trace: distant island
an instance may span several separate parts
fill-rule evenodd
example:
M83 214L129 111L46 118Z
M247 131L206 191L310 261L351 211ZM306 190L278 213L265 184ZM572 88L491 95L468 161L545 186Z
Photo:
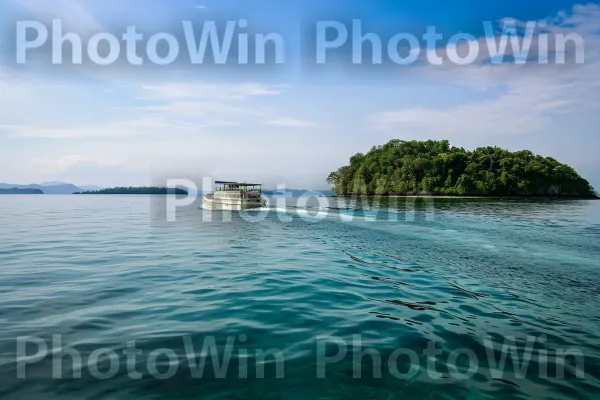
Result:
M75 192L79 192L89 190L91 190L91 187L79 187L72 184L60 182L47 182L49 183L35 184L25 184L27 185L20 184L4 183L0 183L0 189L11 189L15 188L20 189L37 189L42 191L46 195L56 195L71 194Z
M155 187L117 187L115 188L110 188L98 190L91 191L79 192L73 193L79 195L165 195L169 194L184 195L188 195L188 192L185 190L177 188Z
M482 147L471 151L451 146L448 140L409 141L393 140L382 146L375 146L366 154L358 153L350 158L350 165L346 165L331 173L327 179L337 195L431 195L464 196L530 197L537 196L557 197L598 198L594 188L571 167L551 158L537 155L527 150L513 152L496 147Z
M25 189L21 189L14 187L16 188L0 188L0 195L5 194L44 194L43 190L37 189L28 189L30 188Z
M336 193L330 190L318 190L296 189L276 189L270 190L265 188L262 192L263 195L268 196L280 196L299 197L305 195L305 194L318 193L324 196L330 196Z

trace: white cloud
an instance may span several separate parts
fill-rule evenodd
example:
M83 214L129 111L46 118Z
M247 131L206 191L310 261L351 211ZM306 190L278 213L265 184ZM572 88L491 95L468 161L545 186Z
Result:
M123 167L127 165L126 163L120 160L111 160L101 156L79 155L66 155L54 160L42 159L34 159L33 164L38 168L42 169L45 173L50 174L63 173L75 168L86 165L89 166L114 167Z
M161 85L143 86L143 92L151 92L151 96L143 96L143 99L157 104L137 107L138 110L159 113L165 118L176 119L187 118L189 122L195 123L197 128L216 126L233 126L254 123L294 128L305 127L314 127L318 125L311 121L277 116L279 111L258 106L251 101L253 98L275 96L283 94L283 86L269 86L258 83L220 84L193 83L189 84L173 83L159 84Z
M424 78L442 83L460 84L481 91L493 89L498 93L492 98L444 108L415 107L395 110L391 109L371 115L367 118L368 123L380 129L397 131L403 128L416 129L422 136L433 137L465 138L484 135L520 135L544 132L553 128L557 118L570 113L574 115L579 111L600 108L600 99L597 93L600 86L600 77L597 72L600 68L600 59L598 51L600 40L597 34L600 28L600 5L576 6L572 14L557 16L548 27L548 31L555 33L577 32L586 38L586 63L582 65L527 65L477 63L467 66L425 66L419 72ZM484 38L478 41L484 46Z
M155 99L194 99L209 98L221 100L243 100L254 97L263 96L270 96L282 94L284 89L281 86L277 87L271 87L255 82L237 84L223 83L217 84L188 82L186 83L170 83L155 85L146 85L141 88L146 92L142 99L150 100Z
M141 135L146 131L154 129L167 128L171 128L174 126L166 121L159 118L151 117L142 118L119 122L113 122L100 125L65 126L52 128L29 125L0 125L0 132L4 132L11 138L21 138L72 139L99 138L122 138Z
M78 184L99 184L104 187L136 185L147 185L152 183L149 164L141 160L133 161L126 157L121 158L103 156L100 150L93 153L45 156L45 157L32 159L30 163L22 163L20 170L24 168L31 168L30 177L33 171L36 181L60 181ZM19 179L19 173L10 175L12 179ZM24 182L29 180L25 178Z
M8 139L93 139L146 138L150 135L196 135L209 132L214 127L234 127L269 124L284 127L309 127L317 125L309 121L280 117L284 113L275 108L257 105L253 100L258 97L280 95L281 89L256 83L229 84L177 83L167 83L128 89L128 94L134 96L138 93L151 94L135 104L121 107L115 106L113 100L97 106L91 116L98 121L92 121L88 118L80 118L78 122L73 122L73 114L63 112L67 106L77 116L76 107L83 106L82 112L90 112L84 105L96 99L90 93L87 86L63 86L48 84L41 81L12 81L2 80L0 87L7 96L0 99L0 113L4 123L0 125L0 133ZM30 108L39 109L36 119L30 123Z
M315 127L318 126L315 122L304 120L288 118L282 118L280 119L276 119L267 121L268 124L282 127L301 128Z
M186 116L206 120L206 118L229 116L235 118L240 116L263 115L263 113L246 108L242 106L229 104L224 102L214 101L173 101L155 105L141 106L136 108L142 111L167 113L176 116Z

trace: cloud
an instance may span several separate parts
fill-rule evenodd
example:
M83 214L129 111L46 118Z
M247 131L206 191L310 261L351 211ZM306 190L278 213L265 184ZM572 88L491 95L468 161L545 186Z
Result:
M137 107L138 110L156 113L160 113L164 118L175 119L187 118L189 122L195 123L197 128L220 126L236 126L254 123L293 128L306 127L316 127L316 123L310 121L278 116L278 112L271 109L262 108L251 102L253 98L275 96L283 94L283 88L288 86L268 86L263 84L251 83L232 84L226 83L217 84L195 83L188 84L176 83L167 83L158 85L142 86L143 94L142 99L156 103L156 104Z
M295 119L289 118L284 118L280 119L271 120L267 121L268 124L283 127L299 128L310 127L314 127L319 126L315 122L304 120Z
M194 7L201 10L205 10L207 11L210 9L204 5L197 5Z
M429 137L444 138L454 135L459 135L463 137L474 137L482 135L519 135L528 133L537 132L549 126L557 113L564 112L564 107L569 103L563 102L555 102L552 89L544 93L539 93L532 87L516 87L508 93L496 99L458 106L447 109L435 109L420 107L403 110L383 112L370 117L369 122L379 128L383 129L403 127L420 129Z
M198 83L190 82L188 83L168 83L156 85L149 85L141 86L145 93L142 98L146 100L167 99L194 99L209 98L221 100L243 100L254 97L279 95L283 93L283 88L279 86L270 87L263 84L254 82L237 84L224 83L216 84Z
M156 114L171 121L188 121L185 123L194 124L196 128L200 128L210 126L230 126L239 125L244 122L254 121L265 117L266 113L255 109L251 109L243 106L216 101L172 101L156 105L142 106L136 108L140 111Z
M518 135L540 133L553 128L558 119L587 110L599 109L600 99L597 94L600 87L600 76L596 73L600 67L600 59L598 51L600 40L598 33L600 29L600 6L596 5L575 6L571 15L562 14L550 20L547 30L555 34L577 32L586 39L586 63L581 65L491 64L482 59L479 63L466 66L423 66L418 73L425 79L442 84L462 85L467 90L486 91L494 89L493 98L447 107L414 107L381 111L367 117L367 123L377 129L398 131L404 128L419 132L421 136L438 138L457 137L467 138L484 135Z
M40 159L34 159L32 164L50 174L63 173L78 167L85 166L116 167L123 167L127 165L125 162L118 160L111 160L101 156L79 155L66 155L54 160Z
M283 93L280 86L274 87L256 83L229 84L179 83L166 83L125 88L125 97L138 95L138 100L133 104L125 102L122 108L115 105L113 95L108 96L107 103L99 103L92 114L94 121L89 118L76 118L70 113L63 113L66 104L76 117L80 106L84 107L79 112L89 114L91 110L85 105L92 101L97 102L97 96L90 96L87 85L60 86L34 80L17 82L1 80L0 87L7 96L0 99L0 114L4 122L0 125L0 133L11 139L30 139L35 138L60 140L81 139L94 139L147 138L153 135L190 135L209 134L213 128L270 125L285 127L311 127L317 124L302 120L282 117L283 112L275 108L258 105L254 100L259 97L271 97ZM29 114L31 109L38 109L35 122L30 122Z
M172 128L174 125L160 118L152 117L148 117L118 122L113 122L102 125L88 125L57 127L52 128L29 125L0 125L0 132L6 133L10 138L17 139L35 138L58 139L78 139L101 138L122 138L140 135L149 130L164 128Z
M55 157L35 158L28 164L36 171L37 181L56 180L66 182L90 184L89 183L99 184L105 187L135 185L146 185L151 184L151 175L149 165L145 163L133 162L128 159L108 158L101 155L94 155L89 154L74 154Z

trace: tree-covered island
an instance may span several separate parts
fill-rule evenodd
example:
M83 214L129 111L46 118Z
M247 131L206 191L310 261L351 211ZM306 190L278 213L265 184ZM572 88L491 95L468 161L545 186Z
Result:
M496 147L482 147L471 151L451 146L448 140L436 141L413 141L393 140L382 146L375 146L366 154L358 153L350 158L350 164L342 167L329 175L327 182L332 185L337 195L415 195L419 194L457 196L535 196L597 198L594 188L571 167L551 158L537 155L527 150L513 152Z
M98 190L94 191L78 192L73 194L94 195L165 195L169 194L184 195L188 195L188 191L178 188L156 187L117 187L111 188Z

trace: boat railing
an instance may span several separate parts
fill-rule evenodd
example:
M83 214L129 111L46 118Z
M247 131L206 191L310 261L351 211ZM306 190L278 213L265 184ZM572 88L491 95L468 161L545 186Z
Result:
M225 193L233 199L262 199L262 191L254 191L232 190L223 190L217 189L217 192ZM206 197L210 199L215 199L215 194L210 194Z

